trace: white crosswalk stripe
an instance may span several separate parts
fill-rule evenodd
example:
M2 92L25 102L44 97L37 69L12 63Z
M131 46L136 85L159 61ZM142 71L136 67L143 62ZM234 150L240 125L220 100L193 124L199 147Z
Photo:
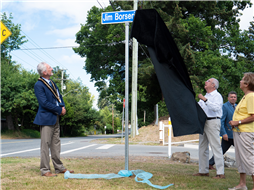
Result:
M96 148L92 146L95 146L99 144L92 144L90 145L89 145L73 149L72 149L65 151L64 151L60 153L61 155L66 154L77 151L85 149L92 147L94 148L97 149L108 149L116 145L114 144L108 144L101 146L100 146ZM0 154L0 158L4 156L12 155L13 154L17 154L29 152L33 151L40 150L40 148L34 148L36 149L32 149L20 151L3 154ZM70 142L68 143L62 144L61 146L72 144L75 142Z
M106 144L108 145L104 145L97 148L95 149L108 149L116 145L112 144Z
M61 155L64 154L76 151L88 148L92 146L95 146L97 144L94 144L86 146L80 148L68 150L69 151L62 152L60 153Z
M29 152L37 150L40 150L40 148L34 148L36 149L32 149L20 151L9 153L5 154L1 154L0 157L6 156L9 155L22 153ZM70 142L68 143L63 144L60 146L71 144L75 142Z

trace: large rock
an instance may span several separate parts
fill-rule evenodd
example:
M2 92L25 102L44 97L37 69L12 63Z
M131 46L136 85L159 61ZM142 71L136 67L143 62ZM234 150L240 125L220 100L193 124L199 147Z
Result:
M173 152L171 159L172 161L176 161L184 163L189 163L191 162L190 157L190 153L188 152L175 152L174 154ZM235 159L230 157L225 154L224 157L224 163L225 167L231 167L235 168L236 167L236 163ZM198 164L198 161L197 162Z
M224 166L227 167L236 167L236 161L232 158L226 155L224 155Z
M180 162L185 163L190 163L190 153L188 152L176 152L172 154L171 160Z

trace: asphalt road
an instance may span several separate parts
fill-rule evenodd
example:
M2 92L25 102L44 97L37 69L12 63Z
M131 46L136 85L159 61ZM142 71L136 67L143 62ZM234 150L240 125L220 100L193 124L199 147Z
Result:
M111 144L98 144L90 142L95 139L117 137L121 137L121 135L92 135L85 137L65 138L61 138L61 157L104 157L125 156L125 145ZM15 139L9 140L1 139L1 152L0 157L40 157L40 139ZM135 145L129 145L129 156L153 156L168 157L168 146L157 146ZM182 152L186 151L190 152L191 159L198 160L198 146L191 144L186 144L179 146L172 146L171 151L172 153L177 152ZM234 149L230 149L226 154L234 158ZM210 150L210 156L213 154Z

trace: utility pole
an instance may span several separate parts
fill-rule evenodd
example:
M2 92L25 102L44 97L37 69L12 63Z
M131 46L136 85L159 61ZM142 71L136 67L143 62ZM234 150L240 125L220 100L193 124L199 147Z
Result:
M144 122L145 124L146 113L145 109L144 112Z
M60 80L61 82L61 92L63 95L64 86L63 81L66 80L70 80L68 79L63 79L63 75L64 77L63 73L65 72L62 72L68 69L59 69L61 72L61 78L53 78L53 80Z
M132 98L131 115L131 137L134 138L136 134L137 124L137 86L138 68L138 43L136 39L134 37L133 39L133 49L132 66ZM133 2L134 6L133 10L137 10L138 4L138 0L134 0Z
M61 90L63 95L63 82L64 78L63 80L63 74L65 70L68 70L66 69L61 69L62 74L61 81Z
M114 135L114 108L112 103L112 132Z

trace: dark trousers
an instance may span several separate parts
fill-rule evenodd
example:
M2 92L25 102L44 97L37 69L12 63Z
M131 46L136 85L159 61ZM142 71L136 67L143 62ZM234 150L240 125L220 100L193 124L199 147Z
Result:
M233 139L228 139L228 141L225 141L222 137L222 141L221 145L223 153L223 155L227 152L231 145L235 146L234 145L234 143ZM209 161L209 165L214 165L215 164L214 157L214 155Z

